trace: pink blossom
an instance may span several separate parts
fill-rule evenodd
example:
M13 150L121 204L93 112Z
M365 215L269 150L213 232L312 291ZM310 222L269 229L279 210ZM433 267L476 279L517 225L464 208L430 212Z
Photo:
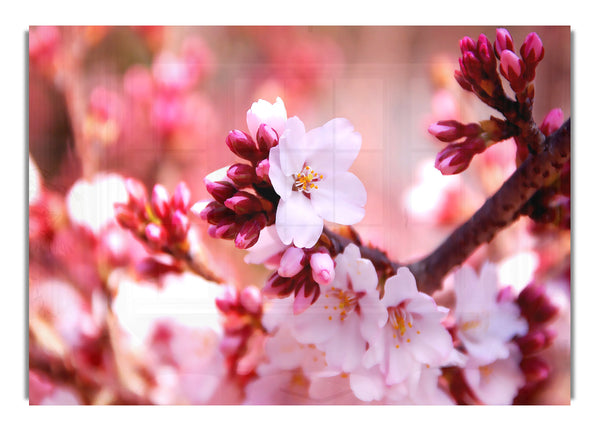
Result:
M498 302L497 298L499 291L498 278L495 264L485 263L478 278L475 273L470 267L464 266L456 273L454 287L456 294L456 307L454 313L457 329L457 335L465 347L470 357L480 365L486 365L498 359L506 359L509 354L509 342L515 335L524 335L527 331L527 323L520 315L520 311L516 303L507 301Z
M306 132L303 123L295 116L286 122L285 131L280 138L279 145L271 149L269 157L269 177L276 193L281 197L276 214L276 223L277 231L283 243L305 248L313 247L322 233L324 220L347 225L358 223L364 216L364 206L366 202L366 191L361 181L353 174L347 171L358 154L361 144L361 138L346 119L338 118L330 121L323 126Z
M387 279L384 288L385 292L381 302L387 309L389 317L385 326L370 342L363 363L368 368L377 364L385 375L386 384L391 385L400 383L408 377L416 362L434 367L442 365L448 360L453 350L451 336L441 323L448 313L448 309L436 305L435 301L430 296L418 291L414 277L406 267L399 269L396 275Z
M251 108L247 112L247 125L251 137L256 138L259 127L263 124L267 125L277 132L278 136L281 137L284 131L287 118L287 113L284 103L280 97L277 97L276 102L272 104L262 99L260 99L252 104Z
M326 353L327 363L348 373L359 365L366 350L366 345L372 341L386 322L387 316L385 308L379 300L377 288L378 277L371 261L361 258L359 248L351 243L335 260L336 264L335 278L329 286L323 288L318 300L305 312L294 317L292 325L296 338L302 343L314 343Z

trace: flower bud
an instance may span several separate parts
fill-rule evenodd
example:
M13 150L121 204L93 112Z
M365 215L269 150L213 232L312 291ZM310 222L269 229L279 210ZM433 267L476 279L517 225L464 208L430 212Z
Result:
M493 76L496 72L496 59L494 55L492 44L484 34L480 34L477 44L477 53L482 64L488 75Z
M516 342L520 349L523 355L530 355L549 347L556 336L556 332L546 328L540 330L536 330L516 339Z
M229 240L233 240L239 232L240 228L240 224L235 222L235 217L230 218L232 219L227 218L222 220L214 226L213 234L212 237L219 238Z
M533 382L539 382L546 379L549 375L550 371L550 368L548 364L542 360L536 357L525 357L521 362L520 366L523 373L528 381Z
M166 220L170 210L169 201L169 195L165 187L160 184L155 184L152 192L151 201L151 207L153 212L162 220Z
M331 257L328 253L315 253L311 255L310 261L310 265L312 270L312 276L314 281L321 285L326 285L330 283L334 279L335 275L334 267L334 263Z
M257 166L255 170L256 175L260 180L265 181L269 180L268 174L269 176L270 163L268 159L263 159L265 160L260 161Z
M201 219L206 221L211 224L215 225L222 221L225 218L235 216L235 213L228 208L222 204L215 201L213 201L204 207L204 209L200 212L199 216Z
M529 66L534 66L542 60L544 56L544 49L543 44L537 33L533 32L528 34L523 44L520 49L521 56L526 64Z
M461 69L465 75L475 82L479 82L483 79L482 72L482 63L477 57L474 52L469 51L464 54L461 62L459 59L459 64L461 65Z
M308 280L304 284L296 293L294 300L293 307L293 311L294 315L300 314L306 310L309 306L315 302L318 298L320 291L317 284Z
M435 162L435 167L444 175L450 175L457 174L464 171L469 165L475 154L482 152L486 148L483 140L479 138L469 139L463 143L455 144L451 144L438 153Z
M246 164L238 163L233 165L228 169L227 174L228 178L239 188L247 187L257 181L256 173L255 168Z
M248 311L255 314L261 310L262 306L262 296L260 291L257 287L253 286L247 286L241 291L240 296L240 302L243 307Z
M182 211L176 210L171 219L171 228L172 240L176 242L182 242L186 237L190 226L188 218Z
M231 130L226 139L226 144L234 154L246 160L253 162L257 162L263 158L251 136L244 132L239 130Z
M264 123L259 126L256 137L259 150L262 152L265 157L268 157L269 152L272 147L277 145L279 137L276 131L271 127Z
M123 228L135 231L140 227L141 221L137 215L128 208L126 204L118 203L114 204L115 213L115 217L117 221Z
M146 189L143 183L133 178L127 178L125 181L125 185L128 195L129 203L131 207L135 208L135 210L141 212L145 212L145 209L147 197Z
M303 250L292 246L286 249L282 256L279 264L278 273L281 277L285 277L289 278L294 276L300 272L304 267L304 261L305 254Z
M276 272L270 276L262 290L262 294L270 296L276 296L282 298L289 296L294 290L296 280L293 278L282 277Z
M461 52L463 55L467 52L472 52L476 51L476 45L474 41L469 37L465 36L459 41L459 45Z
M439 121L429 126L428 132L434 136L439 140L443 142L451 142L461 138L463 136L462 129L462 125L460 122L453 120L448 120L444 121Z
M204 181L207 191L213 196L216 201L220 203L224 203L228 199L234 195L238 190L234 185L229 182L225 181L219 181L213 182L206 179Z
M266 216L262 213L257 216L245 222L242 226L234 241L235 247L242 249L246 249L252 247L258 240L260 232L266 225Z
M145 232L146 238L149 244L154 248L159 250L160 249L167 244L167 233L164 227L153 223L149 223L145 228Z
M461 87L462 88L467 91L472 92L473 90L472 86L465 77L465 75L460 71L456 70L454 74L455 79L457 82ZM459 62L461 61L460 59Z
M508 50L504 50L501 55L500 62L500 67L502 75L508 80L513 90L517 93L522 92L526 86L526 81L522 76L525 69L525 65L522 60L518 58L514 52Z
M234 287L229 285L225 285L222 291L218 295L215 300L216 307L223 312L226 313L230 311L235 308L238 302L238 292Z
M513 51L514 47L513 40L510 34L507 29L502 28L496 29L496 39L494 43L494 48L496 55L500 60L501 54L504 50L508 50Z
M177 184L173 193L172 200L172 205L174 210L180 210L185 213L186 213L191 201L191 193L186 183L182 181Z
M231 197L225 200L224 205L228 208L232 210L237 214L242 215L247 214L251 214L262 211L263 207L261 201L254 195L243 191L239 191Z
M543 121L540 127L539 126L540 130L544 135L548 136L550 135L560 128L564 120L564 116L562 110L559 108L555 108L550 111L546 116Z

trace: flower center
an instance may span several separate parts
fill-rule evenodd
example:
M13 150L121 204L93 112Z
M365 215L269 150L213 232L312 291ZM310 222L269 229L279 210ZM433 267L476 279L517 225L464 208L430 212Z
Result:
M413 330L413 319L412 314L408 312L401 306L388 307L388 321L392 328L392 336L395 341L395 348L399 348L401 342L405 341L409 344L411 341L410 335L420 335L420 330ZM406 334L406 340L404 337Z
M318 189L317 182L323 179L323 175L316 172L309 166L305 166L299 173L293 175L295 181L294 184L294 190L303 192L310 193L314 190Z
M365 294L362 292L355 292L351 290L342 290L338 288L331 287L325 294L325 297L330 299L334 304L327 305L323 308L330 310L331 314L339 314L340 321L344 321L351 313L355 311L359 312L359 299ZM333 320L333 315L329 315L329 320Z

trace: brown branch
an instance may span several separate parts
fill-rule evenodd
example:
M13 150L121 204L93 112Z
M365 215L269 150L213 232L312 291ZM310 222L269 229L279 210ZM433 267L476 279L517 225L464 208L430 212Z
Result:
M431 254L409 266L417 281L419 289L426 293L431 293L440 288L442 279L455 267L463 263L480 245L491 241L498 232L519 217L521 208L540 188L556 179L565 163L570 159L570 118L553 134L544 141L544 151L538 154L533 154L528 157L494 195L490 197L474 215L456 230L435 250Z

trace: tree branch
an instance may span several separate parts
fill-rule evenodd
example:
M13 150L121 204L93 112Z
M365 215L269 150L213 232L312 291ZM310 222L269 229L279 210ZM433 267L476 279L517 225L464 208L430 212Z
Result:
M545 140L542 153L530 155L494 195L490 197L474 215L456 230L435 250L431 254L408 266L415 277L420 290L426 293L431 293L440 288L442 279L455 267L461 264L482 244L491 241L497 233L520 216L520 210L535 193L539 189L555 180L566 162L570 159L570 118L559 129Z

